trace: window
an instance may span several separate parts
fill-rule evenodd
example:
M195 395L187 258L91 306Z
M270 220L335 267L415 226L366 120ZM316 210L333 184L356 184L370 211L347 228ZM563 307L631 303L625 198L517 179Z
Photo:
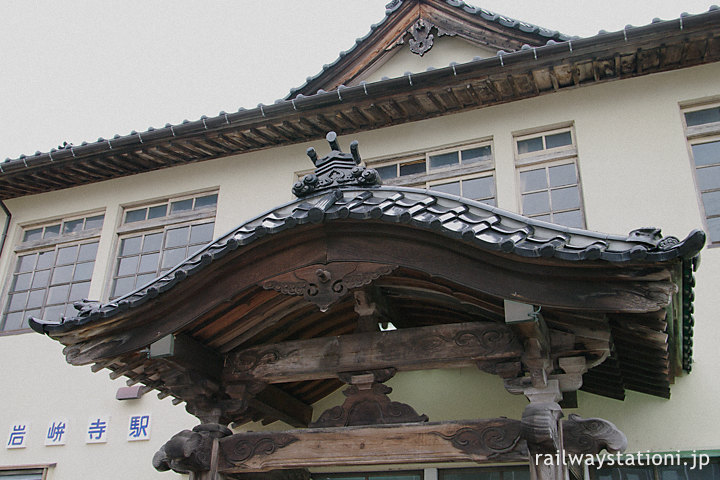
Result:
M161 275L194 253L213 239L214 223L217 201L217 193L171 199L139 208L129 208L124 212L123 224L119 229L120 236L117 259L113 273L110 297L116 298L131 292Z
M441 469L438 472L438 480L530 480L530 473L529 468L526 464L521 466L490 467L469 468Z
M567 128L545 133L516 137L516 165L518 174L520 202L522 214L528 217L570 227L585 228L585 223L582 204L582 196L579 173L577 167L577 151L572 130Z
M377 170L385 184L416 186L473 199L492 205L496 205L494 171L494 162L491 143L483 143L450 148L426 153L420 156L408 157L388 163L378 163L369 165Z
M690 147L691 155L695 172L696 183L705 219L705 225L711 244L720 244L720 107L704 107L684 112L685 127Z
M95 215L54 222L46 225L25 229L22 243L16 247L17 259L10 281L5 309L0 326L5 331L28 328L27 321L30 316L54 320L75 315L74 302L87 298L98 246L98 239L105 215Z
M662 454L647 453L640 456L645 466L618 466L590 469L590 480L720 480L720 464L717 457L713 458L706 456L703 460L700 454L686 456L680 453ZM703 466L699 466L702 459ZM710 462L705 464L706 460Z
M312 474L312 479L315 480L423 480L423 471L398 471L394 472L340 473L325 474L323 473L316 473Z
M48 465L38 465L23 467L0 467L0 480L46 480L48 469L55 466L55 464L50 464Z

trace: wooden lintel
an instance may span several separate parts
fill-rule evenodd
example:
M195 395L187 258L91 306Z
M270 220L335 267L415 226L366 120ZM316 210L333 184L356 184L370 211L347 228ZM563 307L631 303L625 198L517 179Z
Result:
M398 464L402 463L468 461L519 461L527 459L527 444L521 437L521 423L517 420L499 418L495 419L434 423L305 429L276 432L253 432L241 433L221 438L219 442L219 471L225 473L246 473L279 469L326 466Z
M250 348L229 354L226 361L224 376L228 379L243 381L250 380L275 383L337 377L337 373L392 367L400 371L473 366L478 361L505 361L522 355L522 347L507 326L489 322L472 322L379 332L361 333L335 337L301 340Z

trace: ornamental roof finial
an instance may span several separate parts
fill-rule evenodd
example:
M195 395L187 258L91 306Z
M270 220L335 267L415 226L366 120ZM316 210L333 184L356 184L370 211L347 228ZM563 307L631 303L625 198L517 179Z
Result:
M315 172L304 176L301 180L295 183L292 190L297 197L301 198L322 190L341 187L352 186L370 187L380 185L381 180L376 170L367 168L360 165L362 160L359 154L358 141L353 141L350 145L350 153L343 153L337 140L336 132L331 131L325 136L332 150L327 156L319 158L314 148L308 148L306 153L316 167Z

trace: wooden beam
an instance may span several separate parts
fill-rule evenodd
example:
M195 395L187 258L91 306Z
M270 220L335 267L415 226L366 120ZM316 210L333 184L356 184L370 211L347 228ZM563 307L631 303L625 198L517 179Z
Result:
M288 382L337 377L337 373L392 367L402 371L473 366L477 361L506 360L519 357L522 353L522 348L508 327L490 322L473 322L379 332L363 333L336 337L301 340L250 348L229 354L226 363L225 378L241 381L253 380L268 383Z
M527 445L521 438L521 421L502 418L494 419L451 422L352 427L340 427L294 430L282 432L247 432L224 437L219 440L219 471L226 473L244 473L281 469L325 466L398 464L403 463L427 463L461 461L519 461L527 459Z
M270 385L260 392L249 402L249 406L262 413L267 418L274 418L296 428L303 428L308 426L312 418L312 407L299 400L295 397L276 387Z

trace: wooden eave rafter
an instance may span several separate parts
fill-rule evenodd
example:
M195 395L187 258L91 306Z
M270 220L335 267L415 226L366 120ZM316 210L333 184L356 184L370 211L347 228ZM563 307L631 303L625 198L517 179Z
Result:
M73 168L107 168L109 179L189 163L317 139L331 126L341 135L390 126L611 81L720 61L720 10L682 18L682 30L678 19L584 39L544 46L418 74L297 98L271 105L148 131L0 163L0 200L77 186L105 180Z

